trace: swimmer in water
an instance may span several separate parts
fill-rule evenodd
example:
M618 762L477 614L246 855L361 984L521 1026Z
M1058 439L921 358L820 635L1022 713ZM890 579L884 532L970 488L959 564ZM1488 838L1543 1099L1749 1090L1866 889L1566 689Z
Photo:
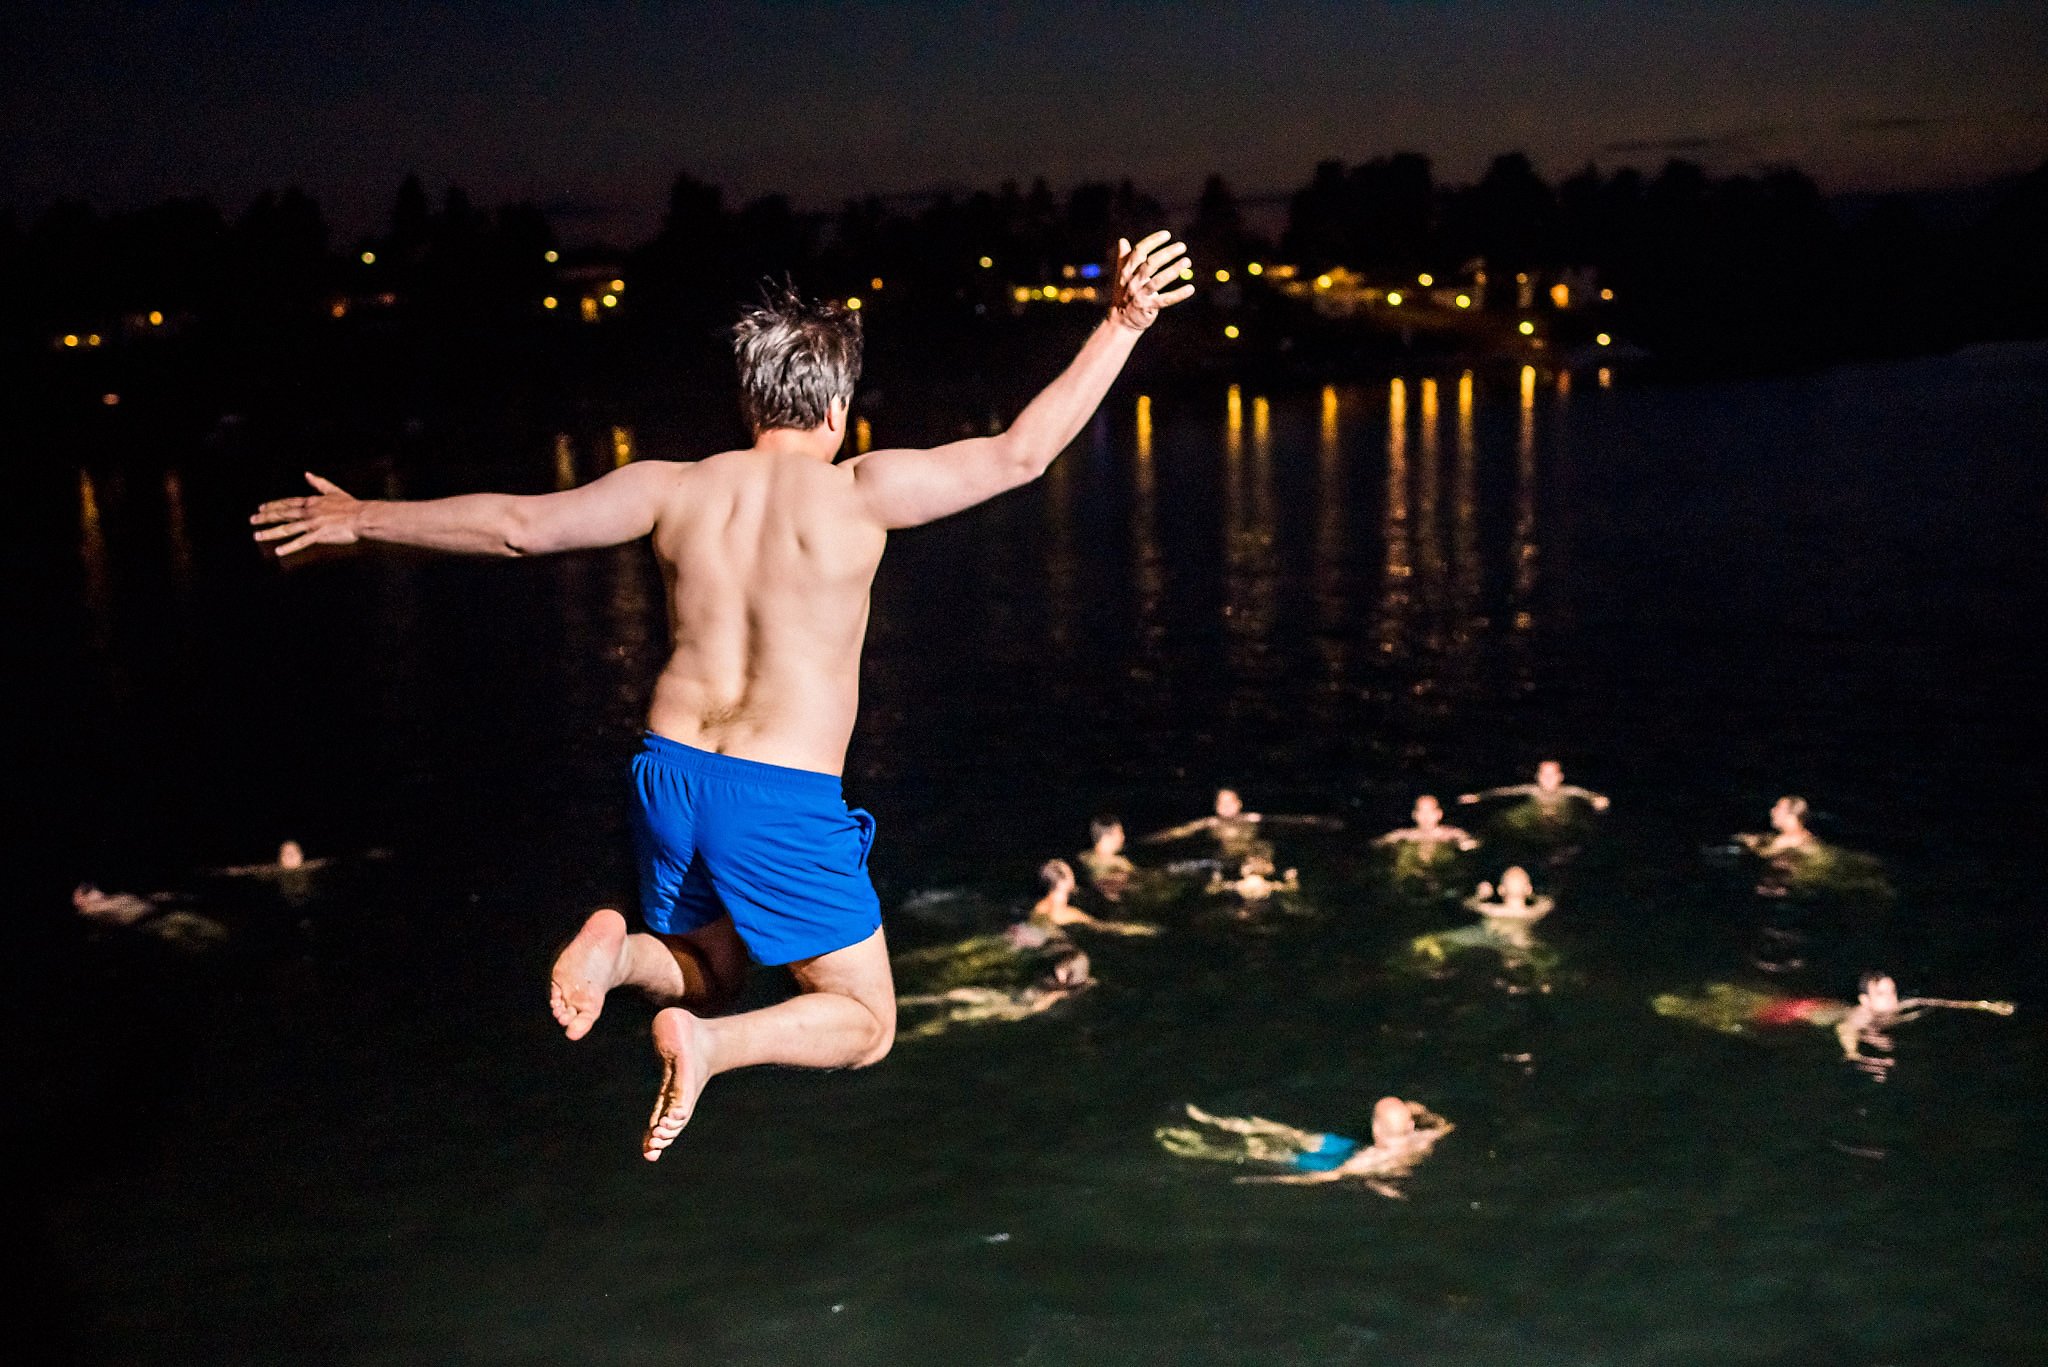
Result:
M1239 862L1235 876L1227 878L1222 870L1214 871L1205 890L1209 895L1233 894L1247 904L1270 899L1275 893L1292 893L1299 890L1298 870L1289 867L1282 876L1274 877L1277 871L1272 861L1261 855L1253 855Z
M1341 823L1334 818L1300 815L1269 815L1245 810L1242 798L1235 789L1221 788L1215 795L1213 814L1145 836L1144 843L1163 843L1207 832L1213 837L1225 858L1242 858L1258 849L1257 832L1263 826L1289 825L1341 829Z
M226 939L229 933L218 921L183 909L165 909L177 900L170 893L144 897L130 893L107 893L91 883L83 883L73 890L72 903L75 912L98 924L135 929L187 949L200 949Z
M1546 896L1535 896L1530 875L1519 866L1511 866L1501 874L1497 895L1493 884L1482 882L1465 905L1490 921L1527 926L1547 916L1554 908L1554 900Z
M1416 799L1411 815L1414 823L1411 827L1391 831L1377 838L1374 844L1383 846L1404 845L1412 847L1429 857L1440 851L1453 848L1459 851L1469 851L1477 848L1480 842L1463 829L1443 824L1443 811L1439 802L1434 796L1426 794Z
M936 993L899 995L899 1008L940 1008L937 1015L902 1033L905 1039L928 1038L958 1025L1018 1021L1038 1015L1096 985L1086 953L1069 945L1053 962L1049 972L1037 982L1017 990L967 984Z
M1481 916L1480 924L1415 937L1408 945L1405 959L1397 965L1438 977L1448 971L1452 959L1470 950L1486 950L1499 955L1503 966L1512 976L1499 981L1504 990L1519 994L1532 988L1547 993L1559 961L1555 951L1537 941L1531 928L1554 909L1553 898L1534 895L1531 877L1517 865L1502 873L1497 894L1494 885L1482 882L1464 905Z
M91 883L81 883L73 890L72 906L78 914L98 923L124 927L133 925L157 913L168 897L163 895L147 898L131 893L107 893Z
M1826 898L1856 902L1889 901L1896 896L1881 862L1872 855L1825 843L1806 826L1809 804L1801 797L1787 795L1779 798L1770 811L1770 832L1737 834L1733 843L1759 857L1768 866L1756 886L1757 894L1767 897Z
M1147 936L1159 934L1159 927L1143 923L1101 920L1071 905L1070 900L1077 886L1075 871L1064 859L1052 859L1040 868L1040 880L1045 891L1033 908L1025 924L1062 932L1068 927L1077 926L1105 933L1130 936Z
M285 840L279 847L276 861L272 863L232 866L217 870L221 876L279 877L316 871L330 863L329 858L308 859L300 843L295 840Z
M662 570L672 651L655 683L632 776L644 933L632 933L617 909L598 909L554 961L549 1007L571 1041L589 1033L614 989L632 986L654 999L653 1043L663 1073L641 1151L652 1162L679 1138L712 1077L767 1063L829 1070L871 1066L889 1054L898 1015L878 899L868 872L875 822L845 802L841 773L858 712L860 664L875 577L891 532L937 522L1039 479L1088 423L1158 313L1194 294L1184 246L1162 231L1120 247L1104 286L1108 308L1064 372L1027 404L1007 430L926 449L875 449L839 461L861 364L862 314L779 290L743 315L732 336L750 445L693 461L633 460L578 489L533 496L478 494L421 501L359 500L309 471L314 494L267 501L250 519L281 559L315 546L378 542L511 559L648 542ZM797 994L756 1010L728 1012L752 964L787 966Z
M1846 1062L1882 1080L1892 1066L1890 1028L1935 1008L1970 1010L2008 1016L2016 1009L2012 1002L1918 998L1900 999L1894 978L1874 971L1863 976L1854 1005L1826 998L1788 996L1726 983L1709 984L1696 998L1668 992L1651 1000L1658 1015L1687 1020L1727 1034L1748 1035L1756 1028L1802 1024L1833 1030ZM1883 1055L1865 1054L1865 1048L1883 1050Z
M1733 837L1737 844L1766 859L1774 859L1812 854L1819 851L1821 843L1805 825L1804 819L1809 810L1809 804L1801 796L1781 796L1771 809L1769 818L1772 829L1769 833L1743 833Z
M1338 1135L1310 1132L1258 1117L1225 1117L1212 1115L1191 1104L1185 1108L1189 1117L1205 1128L1161 1127L1154 1133L1161 1146L1177 1156L1215 1161L1272 1163L1297 1170L1287 1174L1238 1178L1244 1182L1309 1184L1358 1179L1380 1195L1399 1200L1404 1195L1394 1183L1407 1175L1454 1126L1422 1105L1386 1095L1374 1105L1370 1146ZM1214 1131L1234 1137L1225 1140Z
M1510 785L1460 795L1458 803L1470 805L1490 798L1521 797L1533 801L1546 813L1554 815L1562 813L1573 799L1584 801L1595 811L1606 811L1612 803L1607 796L1576 785L1564 784L1562 767L1556 760L1544 760L1539 765L1533 783Z
M1127 836L1119 818L1104 814L1090 823L1091 847L1078 857L1095 890L1107 900L1117 902L1128 889L1136 873L1136 865L1123 853Z

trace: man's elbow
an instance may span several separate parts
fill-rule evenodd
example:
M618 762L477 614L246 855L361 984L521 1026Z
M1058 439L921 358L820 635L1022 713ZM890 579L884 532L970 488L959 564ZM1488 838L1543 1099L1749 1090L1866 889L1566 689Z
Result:
M495 531L492 548L494 553L510 558L522 558L549 553L556 548L551 542L544 521L531 513L514 505L507 508Z
M1015 488L1033 482L1044 475L1059 453L1057 448L1047 449L1048 444L1018 437L1015 433L1005 433L996 438L999 465L1004 473L1006 487Z

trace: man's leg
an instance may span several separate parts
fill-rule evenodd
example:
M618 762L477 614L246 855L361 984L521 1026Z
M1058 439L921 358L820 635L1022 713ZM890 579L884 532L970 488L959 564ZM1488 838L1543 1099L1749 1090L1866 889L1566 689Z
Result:
M733 1069L767 1063L825 1069L868 1066L886 1056L895 1037L896 1005L884 932L877 928L865 941L790 966L801 995L770 1007L733 1016L705 1018L677 1006L658 1011L653 1026L655 1045L664 1062L664 1078L644 1144L644 1157L655 1161L687 1124L702 1090L713 1076Z
M708 1011L722 1009L743 983L747 962L745 950L729 918L722 918L678 937L629 932L622 914L606 907L595 912L557 958L552 972L550 994L553 1013L572 1041L583 1037L597 1020L609 991L619 986L635 986L662 1005L684 1004Z

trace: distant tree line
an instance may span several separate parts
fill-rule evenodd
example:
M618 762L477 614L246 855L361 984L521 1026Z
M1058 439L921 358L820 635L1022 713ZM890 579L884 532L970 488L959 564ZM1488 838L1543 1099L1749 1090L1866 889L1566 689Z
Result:
M706 335L767 277L792 276L804 289L844 297L885 279L890 307L938 317L1004 318L1013 286L1059 280L1065 267L1102 260L1110 242L1168 221L1163 207L1130 183L1086 183L1058 196L1043 182L902 204L862 198L835 214L802 214L779 194L730 205L718 188L684 174L675 180L658 233L636 248L565 250L541 210L524 203L484 211L452 187L435 204L416 177L404 180L384 232L338 245L317 204L295 188L263 195L233 218L203 199L176 199L134 212L106 214L66 201L31 218L0 217L0 249L11 281L0 304L0 335L16 348L154 309L221 336L255 341L328 320L348 301L373 297L402 319L483 329L537 323L536 302L579 262L604 261L631 281L622 321L655 334ZM1484 269L1497 277L1588 267L1617 294L1613 315L1632 340L1681 366L1792 366L1855 354L1900 354L2048 331L2048 163L2004 189L1962 222L1934 219L1900 196L1845 214L1796 169L1717 177L1681 160L1654 173L1588 168L1552 185L1520 154L1501 155L1473 185L1440 185L1426 156L1400 153L1352 165L1328 160L1290 197L1278 241L1261 236L1224 180L1211 176L1181 227L1203 268L1282 260L1314 272L1340 266L1388 281ZM1513 308L1512 292L1494 291L1487 305Z

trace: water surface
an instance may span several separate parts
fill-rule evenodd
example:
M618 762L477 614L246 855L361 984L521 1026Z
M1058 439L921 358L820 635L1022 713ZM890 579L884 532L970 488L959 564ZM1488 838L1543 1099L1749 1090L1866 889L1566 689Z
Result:
M994 908L1027 903L1038 862L1079 848L1098 811L1144 831L1199 813L1224 782L1266 811L1341 815L1349 830L1281 839L1306 884L1305 915L1255 927L1172 913L1165 937L1091 945L1104 987L1053 1016L919 1041L864 1074L750 1073L717 1080L681 1145L651 1169L636 1154L654 1079L643 1005L619 1000L586 1043L566 1045L545 1013L545 965L588 905L630 894L622 766L664 645L656 575L642 548L509 565L373 554L279 574L246 551L240 520L299 457L259 434L45 479L15 510L17 741L31 804L19 868L10 1127L43 1320L85 1358L124 1362L1055 1363L2019 1363L2048 1355L2041 1323L2044 1131L2037 654L2048 596L2048 352L2004 348L1798 379L1673 388L1603 386L1594 375L1444 373L1320 390L1122 391L1040 485L895 541L879 578L848 794L881 818L874 868L899 946L939 943L962 927L892 909L939 888ZM1653 1016L1655 993L1743 975L1765 907L1701 848L1760 824L1780 792L1809 796L1823 835L1886 861L1896 901L1811 915L1789 991L1846 996L1863 967L1888 966L1910 992L2019 1000L2018 1017L1940 1016L1905 1027L1889 1084L1842 1068L1819 1032L1734 1041ZM1581 857L1538 878L1560 905L1541 932L1564 960L1551 992L1508 993L1483 967L1422 979L1388 968L1401 945L1460 916L1389 887L1365 848L1415 797L1522 779L1545 756L1615 802ZM1172 1160L1150 1138L1186 1102L1358 1134L1380 1093L1418 1097L1459 1124L1398 1203L1360 1191L1236 1186L1225 1167ZM625 403L483 448L451 428L334 469L365 493L556 487L633 458L702 454L675 422ZM190 893L232 936L206 956L74 926L62 899L77 878ZM302 890L204 876L290 837L341 861ZM902 394L872 422L875 442L919 439L986 415L905 411Z

